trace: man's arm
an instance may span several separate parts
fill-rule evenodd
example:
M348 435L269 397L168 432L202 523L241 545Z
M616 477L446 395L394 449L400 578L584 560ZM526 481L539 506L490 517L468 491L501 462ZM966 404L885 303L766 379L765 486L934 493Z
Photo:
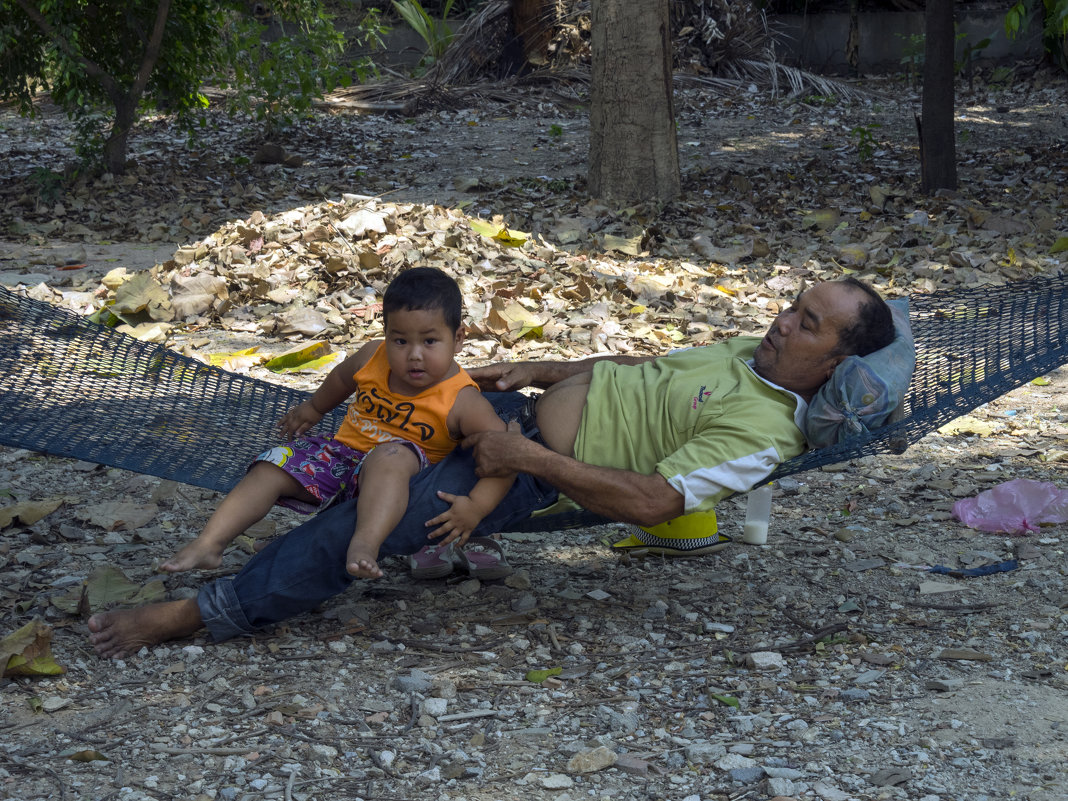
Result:
M647 475L631 471L589 465L555 452L523 437L512 423L507 433L485 432L464 439L463 446L472 448L477 465L477 474L482 477L504 476L521 470L549 483L586 509L614 520L651 527L681 515L685 512L683 496L658 474Z
M596 363L602 361L610 361L620 364L632 365L654 360L653 356L602 355L576 361L543 361L501 362L468 369L468 373L484 391L506 391L532 387L544 389L562 380L581 373L592 371Z
M439 491L437 496L450 504L450 509L426 522L428 527L437 526L428 536L432 539L447 535L439 544L443 545L457 540L459 545L464 544L484 517L490 513L505 497L515 480L515 473L504 476L481 478L466 496ZM497 414L490 403L474 387L466 387L460 391L448 417L448 424L455 438L461 439L465 436L482 432L505 432L505 424Z

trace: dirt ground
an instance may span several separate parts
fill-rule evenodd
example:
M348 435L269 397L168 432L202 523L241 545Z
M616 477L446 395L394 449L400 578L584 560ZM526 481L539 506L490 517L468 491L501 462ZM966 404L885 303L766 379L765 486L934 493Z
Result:
M154 566L197 532L218 499L213 492L17 449L0 449L0 505L62 496L63 506L38 522L6 527L0 549L5 635L37 616L53 629L52 652L66 671L61 677L0 679L0 797L16 799L446 799L577 798L988 801L1012 797L1048 801L1068 798L1068 595L1065 523L1019 538L976 531L953 519L952 504L1014 477L1068 485L1068 370L1063 368L978 409L957 427L933 433L902 456L873 457L793 477L778 488L769 542L691 560L621 557L606 546L626 532L617 527L503 536L515 576L486 584L460 577L414 583L399 559L388 564L388 575L252 639L212 645L203 636L150 648L113 664L93 655L84 620L60 602L97 566L115 565L137 584L161 580ZM113 267L149 269L256 210L269 216L355 191L390 202L455 207L551 238L563 220L586 216L623 230L642 214L592 212L583 196L587 128L581 99L532 95L511 106L485 105L405 119L323 113L293 131L284 146L304 159L299 169L253 163L255 132L221 120L204 147L187 150L164 119L147 125L130 154L138 164L127 177L52 194L39 166L60 171L68 158L65 121L52 111L31 122L0 109L1 283L11 287L52 286L57 301L98 284ZM669 272L684 263L723 275L692 242L702 232L726 247L739 232L764 234L773 251L765 259L731 266L730 275L764 276L837 264L845 243L782 227L784 218L837 202L848 216L872 210L868 187L883 183L900 193L881 233L901 236L901 258L868 270L896 294L925 286L948 251L905 230L909 215L926 208L940 231L963 236L970 226L915 193L914 94L891 80L866 82L873 99L852 104L687 90L677 105L685 199L642 223L650 259ZM1048 251L1067 226L1068 94L1063 77L1042 72L962 100L958 118L963 197L1027 225L1026 231L981 231L961 249L1011 276L1063 270L1064 260ZM84 519L86 507L122 500L157 506L151 521L131 531L109 531ZM221 570L162 578L166 597L189 597L204 580L237 570L249 557L249 543L228 552ZM1015 569L969 578L930 574L931 564L963 569L1010 560ZM731 500L718 513L724 533L740 536L744 501ZM292 528L297 517L277 511L257 537ZM875 138L869 159L858 159L859 129ZM527 680L527 670L561 669L543 684Z

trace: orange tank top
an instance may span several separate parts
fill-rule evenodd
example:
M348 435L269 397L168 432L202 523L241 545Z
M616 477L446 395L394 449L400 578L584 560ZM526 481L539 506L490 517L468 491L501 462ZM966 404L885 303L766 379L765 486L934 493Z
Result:
M458 444L448 430L447 417L460 391L469 386L478 387L462 367L457 374L411 397L398 396L391 392L388 385L390 370L383 343L376 350L367 364L353 375L358 389L335 438L349 447L366 452L382 442L398 439L410 441L420 446L431 463L439 462Z

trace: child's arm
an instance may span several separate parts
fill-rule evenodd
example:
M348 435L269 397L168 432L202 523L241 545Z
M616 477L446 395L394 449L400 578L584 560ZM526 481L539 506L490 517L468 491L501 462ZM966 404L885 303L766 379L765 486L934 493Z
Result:
M369 361L381 341L377 340L366 344L358 351L334 367L310 399L299 404L287 412L278 424L283 437L290 440L299 436L317 424L325 414L347 399L357 388L352 376Z
M457 496L439 490L438 496L451 504L450 508L426 523L427 527L438 526L429 534L430 538L445 537L440 544L447 544L457 539L461 545L468 539L482 519L502 501L514 482L514 475L501 478L484 478L479 480L467 496ZM460 438L482 431L505 431L507 427L494 411L492 405L474 388L462 390L453 408Z

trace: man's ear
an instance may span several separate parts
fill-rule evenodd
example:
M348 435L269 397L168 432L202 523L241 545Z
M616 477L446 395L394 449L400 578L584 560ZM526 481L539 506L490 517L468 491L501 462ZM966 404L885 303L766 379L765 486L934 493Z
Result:
M454 353L459 353L460 350L465 340L466 333L464 325L461 324L456 331L454 339Z
M845 355L836 355L838 356L831 357L829 361L829 366L825 374L825 380L829 380L837 366L846 358Z

